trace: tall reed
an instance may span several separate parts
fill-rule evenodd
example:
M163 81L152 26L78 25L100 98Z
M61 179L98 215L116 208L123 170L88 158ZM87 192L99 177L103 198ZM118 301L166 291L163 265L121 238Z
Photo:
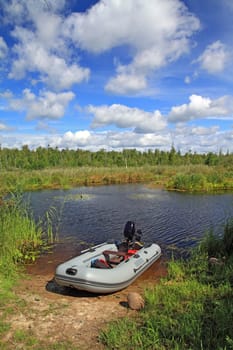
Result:
M45 238L42 225L35 223L29 210L25 204L23 204L20 198L16 196L7 202L0 205L0 273L6 276L9 276L15 272L17 264L35 260L40 248L43 243L43 236L47 241L47 234ZM51 237L51 231L50 233L50 239Z

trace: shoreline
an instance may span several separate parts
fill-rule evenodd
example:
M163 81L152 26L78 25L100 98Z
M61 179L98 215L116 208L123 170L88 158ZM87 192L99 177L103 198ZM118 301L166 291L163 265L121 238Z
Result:
M50 344L59 343L57 344L69 343L81 350L88 350L91 348L106 349L98 339L100 331L104 329L108 324L111 321L126 317L136 317L137 311L128 308L127 299L128 292L135 292L143 294L144 289L159 283L160 279L166 276L167 272L166 267L166 263L162 257L157 261L142 275L127 288L115 293L99 295L73 289L56 286L53 280L53 275L56 264L60 261L62 254L53 255L39 257L36 263L29 265L25 267L26 278L21 279L14 290L17 297L25 303L23 309L15 313L8 320L11 324L11 328L4 338L12 339L12 334L19 328L25 332L29 331L40 339L45 339Z

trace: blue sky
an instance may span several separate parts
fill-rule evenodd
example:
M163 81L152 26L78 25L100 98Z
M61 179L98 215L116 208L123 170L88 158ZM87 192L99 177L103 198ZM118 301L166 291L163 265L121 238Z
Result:
M100 149L113 150L121 150L125 148L169 150L172 145L183 153L189 151L201 153L208 152L233 152L233 4L232 0L101 0L97 1L77 0L0 0L0 147L19 148L26 144L32 149L40 146L76 149L81 148L94 151Z

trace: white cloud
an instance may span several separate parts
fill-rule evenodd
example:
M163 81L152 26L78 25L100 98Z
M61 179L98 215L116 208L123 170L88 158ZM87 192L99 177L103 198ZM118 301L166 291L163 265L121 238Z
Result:
M186 76L184 80L184 81L186 84L190 84L191 83L191 79L190 76Z
M228 63L230 56L226 46L220 41L216 41L207 47L203 53L195 62L200 63L201 68L205 70L209 73L213 74L222 72L225 68L227 63Z
M67 64L65 59L57 55L51 48L49 51L44 42L40 41L35 33L21 27L17 27L13 32L13 36L19 41L13 48L17 58L13 63L9 77L13 79L20 79L24 78L27 72L35 72L39 74L39 79L46 83L48 86L58 90L70 88L72 85L88 79L89 75L89 69L80 67L76 64Z
M13 129L4 123L0 122L0 132L3 131L9 131Z
M27 23L36 21L41 14L46 13L50 14L57 13L64 8L65 4L65 0L58 0L54 1L46 0L39 1L29 0L9 0L7 1L1 0L1 6L4 13L4 22L9 23L16 23L17 25L21 25Z
M0 93L0 97L5 99L9 99L13 97L13 93L9 90L5 90L4 92Z
M63 141L68 144L70 143L79 146L85 146L89 144L90 144L92 137L91 132L87 130L83 130L72 133L74 132L69 131L65 133L63 137Z
M90 132L89 130L67 131L62 135L58 134L46 135L39 135L18 134L4 135L4 133L0 133L0 142L3 147L15 147L19 148L26 144L31 148L35 148L41 146L46 148L48 144L52 147L75 149L80 148L95 151L100 149L113 150L111 149L120 150L127 148L136 148L142 151L155 148L161 150L170 150L172 144L183 153L191 151L199 153L208 152L216 152L220 151L227 152L233 152L233 131L221 131L217 126L209 128L201 128L194 126L177 126L172 132L168 129L163 131L163 133L141 134L134 133L133 131L117 132L110 131L100 132Z
M90 132L87 130L83 130L81 131L73 132L69 131L64 134L59 140L59 147L75 148L79 147L92 150L97 150L102 148L107 150L116 149L121 150L124 148L135 148L143 150L154 147L161 147L169 149L171 145L170 140L170 134L161 135L151 134L145 134L139 135L131 131L119 132L108 131L104 132Z
M177 0L152 0L148 1L138 0L128 0L127 3L122 0L101 0L86 13L82 14L78 13L74 13L65 21L66 30L72 37L82 48L96 53L105 51L117 46L124 45L129 45L140 52L148 49L155 44L161 43L163 44L166 37L172 41L176 39L183 39L192 35L194 31L199 28L199 22L197 18L190 14L181 1Z
M105 89L106 91L119 94L130 94L128 95L134 94L145 89L146 89L147 85L146 79L143 75L129 74L122 72L115 77L110 79L108 83L106 84ZM117 69L118 73L121 69Z
M144 111L137 108L131 108L124 105L114 104L110 106L98 106L98 107L90 105L87 109L88 112L94 115L94 118L92 122L92 127L95 128L101 127L109 125L114 125L119 128L132 128L135 132L140 133L151 133L160 130L164 129L166 126L166 121L159 111L149 112Z
M13 98L9 100L9 109L17 111L26 111L26 116L28 120L39 119L57 119L63 117L66 108L69 102L73 99L75 95L71 92L56 93L48 91L41 91L39 96L37 96L33 93L32 93L30 89L26 89L23 91L23 95L22 99L15 99Z
M221 131L219 126L217 125L209 127L201 127L197 125L190 125L190 126L183 124L178 124L173 131L173 143L176 149L182 150L182 153L191 151L199 153L210 152L217 152L221 150L225 152L229 149L233 149L229 142L225 142L225 135L228 133L225 131Z
M48 87L58 91L65 89L69 89L72 85L88 80L90 73L90 69L79 66L79 56L74 56L70 45L70 39L64 37L62 31L63 25L63 18L59 15L59 11L65 6L65 0L59 0L55 2L51 1L17 0L13 0L3 4L4 20L12 25L14 29L10 33L14 39L15 43L12 49L13 55L8 77L17 80L25 78L27 73L31 73L32 81L39 81L45 83ZM0 39L0 57L6 49L3 41Z
M64 33L71 38L81 48L95 53L99 53L119 46L126 45L131 49L132 61L128 65L119 64L117 68L117 73L116 77L111 78L105 87L107 91L119 93L132 93L145 88L149 74L153 71L159 69L172 61L176 60L182 55L188 52L190 44L189 39L195 31L201 27L198 19L188 11L183 2L176 0L152 0L148 1L140 0L101 0L86 13L82 14L78 13L74 13L64 22Z
M193 135L198 135L203 136L208 135L206 136L212 135L217 133L215 132L218 132L220 128L219 127L219 126L206 127L198 126L193 126L192 128L191 126L190 133Z
M4 37L0 37L0 60L5 58L7 54L8 50L8 48L6 43L3 38Z
M189 104L185 104L178 106L173 107L168 115L168 120L171 122L185 122L190 120L206 118L221 119L233 119L233 97L229 96L224 96L220 98L215 100L211 100L210 98L204 97L197 95L191 95L189 98L190 101Z

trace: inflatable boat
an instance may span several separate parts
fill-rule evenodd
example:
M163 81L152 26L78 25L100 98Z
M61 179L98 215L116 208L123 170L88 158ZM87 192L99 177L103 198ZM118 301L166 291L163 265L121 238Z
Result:
M57 266L55 274L55 280L58 285L76 288L76 289L96 293L110 293L118 291L127 287L153 264L161 255L161 250L160 246L154 243L146 245L142 244L140 240L133 241L134 223L127 222L124 233L126 240L118 244L105 242L83 251L77 256ZM133 227L131 233L127 232L127 225Z

